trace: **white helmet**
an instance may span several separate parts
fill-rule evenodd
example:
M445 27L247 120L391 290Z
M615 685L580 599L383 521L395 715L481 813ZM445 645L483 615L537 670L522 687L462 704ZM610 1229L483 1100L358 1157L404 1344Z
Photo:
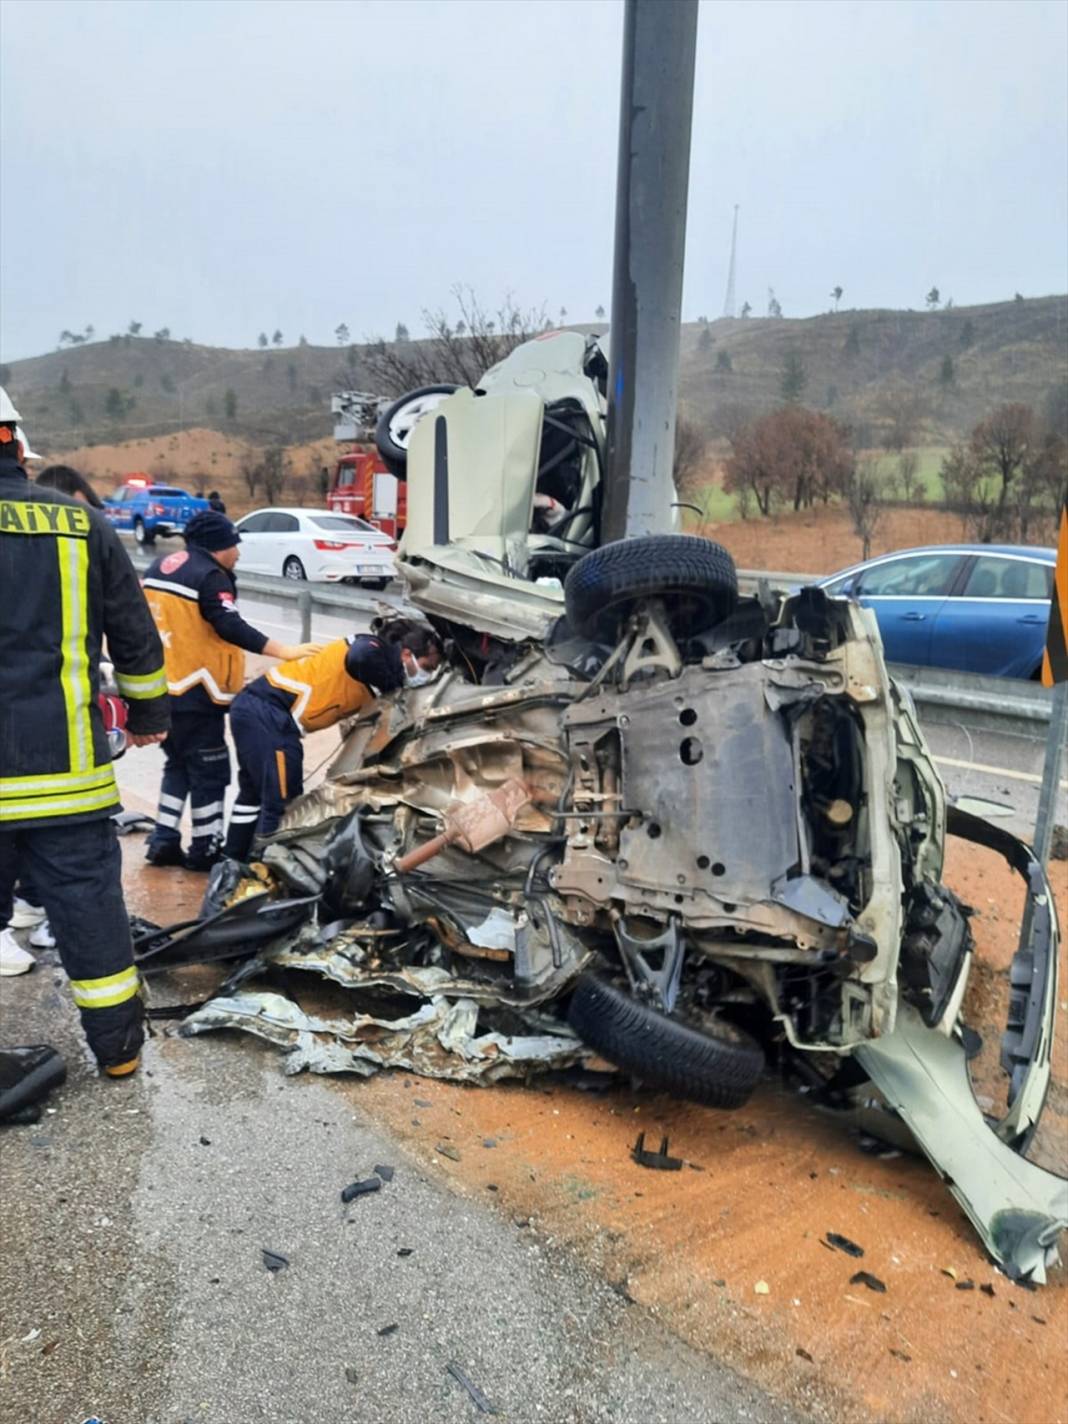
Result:
M24 462L29 461L40 461L43 457L32 450L28 438L20 425L16 425L15 430L15 435L16 441L22 446L22 457Z
M7 394L6 389L0 386L0 424L14 424L20 419L20 415Z

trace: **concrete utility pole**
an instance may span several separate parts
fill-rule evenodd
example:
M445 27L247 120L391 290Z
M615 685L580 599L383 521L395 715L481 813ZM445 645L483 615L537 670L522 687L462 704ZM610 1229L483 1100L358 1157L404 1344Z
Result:
M672 523L674 442L698 0L628 0L625 7L611 332L606 487L602 526L602 541L670 531Z

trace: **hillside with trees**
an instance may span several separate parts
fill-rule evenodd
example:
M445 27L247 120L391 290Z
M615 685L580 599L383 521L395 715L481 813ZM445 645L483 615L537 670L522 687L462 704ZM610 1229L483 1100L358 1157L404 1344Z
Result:
M935 306L908 312L840 310L802 321L771 315L684 324L679 403L702 435L724 442L783 403L803 404L849 426L857 443L901 450L917 444L951 445L1001 404L1022 404L1043 416L1068 376L1068 298L1060 295L965 308ZM61 333L59 350L5 365L0 373L24 415L36 446L46 454L199 428L264 445L313 441L330 433L329 397L335 389L354 388L395 395L410 381L460 380L514 341L549 324L541 312L485 312L471 293L457 294L462 303L455 312L423 314L427 338L412 341L402 321L389 340L355 344L345 323L339 323L333 346L315 346L277 331L261 331L247 350L216 349L173 337L170 326L148 331L137 321L102 340L92 328ZM604 330L598 322L578 329Z

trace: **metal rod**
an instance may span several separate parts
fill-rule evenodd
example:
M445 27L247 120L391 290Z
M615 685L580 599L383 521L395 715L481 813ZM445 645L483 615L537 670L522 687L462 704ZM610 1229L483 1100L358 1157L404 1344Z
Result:
M672 526L674 444L698 0L626 0L618 156L607 441L607 472L602 535L606 541L668 531Z

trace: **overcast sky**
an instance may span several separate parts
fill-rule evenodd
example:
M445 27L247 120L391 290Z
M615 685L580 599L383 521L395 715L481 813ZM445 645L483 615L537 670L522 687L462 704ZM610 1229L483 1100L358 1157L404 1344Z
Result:
M253 345L260 330L327 343L343 320L356 340L407 324L417 335L421 309L442 305L455 282L470 283L489 304L511 290L519 302L583 321L610 300L622 0L4 0L0 8L0 330L5 360L53 348L61 328L121 331L131 318L207 344ZM699 24L684 317L722 312L733 204L741 205L737 294L762 314L773 286L787 317L827 310L832 286L845 288L843 306L919 307L933 283L957 305L1068 290L1068 7L1060 0L702 0Z

